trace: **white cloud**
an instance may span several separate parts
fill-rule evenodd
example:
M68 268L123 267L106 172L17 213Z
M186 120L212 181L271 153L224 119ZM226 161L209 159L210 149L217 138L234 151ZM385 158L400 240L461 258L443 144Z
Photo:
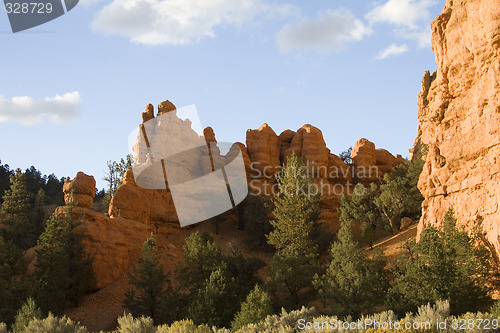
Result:
M389 0L381 5L377 6L364 16L371 23L387 23L412 29L418 29L420 23L430 21L430 15L429 8L435 5L438 2L435 0Z
M432 18L429 9L439 3L437 0L388 0L382 4L378 5L365 15L365 19L372 25L376 23L386 23L394 26L394 32L397 37L407 39L414 40L417 44L418 48L426 48L431 46L431 32L430 25Z
M38 123L47 118L54 123L63 124L67 123L79 115L81 100L79 92L73 92L37 100L27 96L20 96L9 99L0 94L0 122L15 121L25 125L30 125Z
M428 27L421 29L423 30L415 31L408 31L404 30L396 31L396 34L400 37L407 39L411 39L416 41L417 43L418 48L430 48L432 45L431 41L432 39L432 31L429 25Z
M315 19L305 18L294 25L286 24L278 34L278 46L281 51L286 52L297 50L310 50L328 53L341 50L345 48L345 42L358 41L371 33L371 30L367 27L348 10L332 10L328 9L326 12L322 13Z
M222 26L239 26L258 17L268 19L287 16L296 14L298 10L296 6L285 4L269 4L262 0L246 0L240 1L226 0L114 0L99 11L91 24L94 32L102 32L106 34L118 34L129 38L133 42L152 45L170 44L174 45L195 43L206 37L214 37L216 28Z
M394 44L389 45L386 49L382 50L376 58L376 60L382 60L388 58L386 57L394 56L398 56L408 51L408 46L405 44L398 45Z

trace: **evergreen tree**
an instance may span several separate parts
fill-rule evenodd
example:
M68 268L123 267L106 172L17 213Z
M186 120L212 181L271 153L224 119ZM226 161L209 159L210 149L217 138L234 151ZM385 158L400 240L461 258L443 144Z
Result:
M42 176L42 173L33 166L29 167L31 168L25 170L24 174L27 190L34 195L39 192L39 190L44 188L46 184L46 176Z
M410 311L415 311L419 305L436 302L441 299L449 300L452 313L459 314L469 311L476 311L481 310L489 304L491 300L489 293L491 289L489 282L491 278L490 263L490 253L480 240L480 234L476 231L470 235L462 228L458 228L451 209L446 213L443 230L432 226L427 227L422 233L419 242L410 241L405 246L393 268L394 284L390 290L388 305L401 314Z
M234 315L234 298L231 291L234 289L235 279L227 276L226 272L222 269L218 269L211 272L210 276L205 282L203 287L196 292L189 306L188 312L189 316L195 323L223 327L229 325ZM228 302L232 306L227 306Z
M206 232L200 235L197 231L186 238L182 251L184 259L184 263L178 263L176 270L176 277L179 282L182 289L187 289L190 293L194 293L203 286L205 282L210 276L212 272L225 266L222 253L209 234Z
M2 203L4 194L9 188L10 186L10 177L13 173L13 172L7 164L3 165L1 163L1 159L0 162L0 203Z
M35 245L36 240L35 235L35 227L33 222L30 218L31 214L30 213L31 207L30 203L32 195L27 189L25 176L22 173L20 169L17 169L15 174L10 177L10 189L6 191L4 197L3 196L2 212L8 216L1 222L7 227L4 230L5 238L12 241L16 246L23 250L25 250Z
M45 193L43 189L40 189L37 194L35 198L35 202L34 204L32 217L35 227L35 233L37 240L39 237L42 233L45 227Z
M394 168L391 172L384 175L383 183L380 187L380 194L375 198L374 202L380 210L382 218L389 224L394 234L398 233L399 229L399 224L401 217L405 216L418 219L420 215L423 198L417 186L418 181L423 165L423 160L419 159L411 161L406 161L400 165Z
M378 187L375 183L371 183L369 187L359 184L354 189L353 194L350 201L344 194L341 198L338 210L340 217L340 221L345 222L351 222L356 221L361 222L362 239L372 246L375 238L375 229L380 226L383 226L383 220L380 215L380 212L374 201L375 198L378 194Z
M289 295L285 301L290 306L298 306L301 300L300 292L311 288L312 277L318 270L318 250L317 245L311 238L311 233L314 229L317 217L319 193L309 173L305 159L301 159L293 152L283 169L282 174L277 177L279 194L273 198L274 208L273 212L274 218L271 222L273 229L268 236L268 243L277 250L270 263L271 276L274 287L279 291L284 291Z
M416 157L411 161L406 160L401 164L397 166L390 172L385 174L381 184L372 183L367 187L361 185L357 185L350 201L345 195L341 198L340 205L338 210L342 221L355 221L362 222L363 237L371 246L374 239L374 230L378 227L388 228L394 234L398 233L400 221L402 217L409 217L415 219L419 219L421 212L421 205L423 198L417 186L418 181L424 162L421 158Z
M238 208L240 212L240 219L245 230L246 236L246 241L251 245L255 247L261 247L267 245L266 240L267 240L266 235L272 231L272 226L270 223L270 216L272 204L269 197L251 192L249 188L249 194L242 204L238 205Z
M314 284L320 296L323 300L330 308L330 312L341 317L351 316L358 319L363 313L371 313L375 308L375 306L383 304L384 295L388 285L388 281L384 270L385 264L385 259L380 251L375 253L374 258L368 258L364 252L353 239L351 229L353 225L349 222L343 222L338 234L338 241L334 242L331 248L331 258L330 263L324 275L320 277L316 274Z
M36 264L37 269L36 276L37 280L34 293L36 302L40 307L45 316L49 311L60 315L66 306L77 306L79 301L87 292L93 288L95 281L92 268L92 258L84 252L82 241L85 230L83 222L74 219L72 209L75 205L71 204L65 208L64 214L53 214L47 222L45 230L40 237L38 242L39 248L36 252L37 259Z
M273 311L271 299L267 293L265 293L259 285L255 285L255 288L248 295L245 301L241 305L241 309L236 315L231 325L232 330L235 331L249 324L253 323L257 323L264 320L267 316L272 314Z
M44 190L46 198L46 204L51 204L59 206L64 205L64 194L62 189L64 182L64 178L58 179L54 174L50 174L47 178L46 183Z
M12 323L16 314L16 310L20 308L26 298L29 291L29 285L26 276L26 264L22 253L12 242L6 242L0 235L0 322L4 322L8 324Z
M145 316L151 317L156 324L165 323L168 319L169 311L164 306L172 296L172 290L168 279L160 262L160 256L158 252L156 242L152 233L151 236L145 242L142 249L141 256L133 269L133 273L129 275L129 280L133 288L128 290L125 296L124 305L131 313L134 317Z
M176 269L176 278L179 284L179 309L188 309L189 314L178 313L181 317L185 315L192 315L192 319L198 324L209 323L223 323L224 326L228 326L239 306L253 287L259 281L255 274L264 264L259 258L245 258L238 250L228 243L229 254L223 254L208 233L200 234L195 232L186 239L186 244L183 248L184 263L179 263ZM217 304L217 309L210 309L211 304ZM218 286L223 289L217 290Z
M17 313L14 324L12 325L12 329L13 333L20 333L24 331L24 330L33 319L42 319L40 307L39 309L36 304L32 298L28 298L21 308Z

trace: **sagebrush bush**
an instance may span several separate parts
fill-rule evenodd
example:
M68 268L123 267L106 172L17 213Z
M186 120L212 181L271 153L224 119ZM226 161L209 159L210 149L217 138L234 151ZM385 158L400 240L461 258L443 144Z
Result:
M25 333L88 333L87 329L79 324L64 316L62 317L55 317L51 312L47 317L43 319L34 318L22 332Z
M155 333L156 331L153 320L149 317L143 317L135 318L130 314L124 314L123 316L118 318L118 322L119 326L115 332L122 333Z
M11 329L13 333L18 333L23 331L33 319L41 319L42 317L40 308L38 308L32 298L28 298L16 315L15 321Z

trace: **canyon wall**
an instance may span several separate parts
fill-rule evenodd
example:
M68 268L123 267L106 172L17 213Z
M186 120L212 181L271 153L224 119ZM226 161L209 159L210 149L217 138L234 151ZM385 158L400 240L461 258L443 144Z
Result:
M459 223L469 228L479 224L490 244L500 251L500 79L500 8L498 0L482 0L454 1L448 0L441 14L432 22L432 47L436 57L437 69L433 74L425 72L422 82L422 90L418 97L418 132L415 144L415 151L427 152L426 161L418 185L425 199L423 206L423 213L419 226L419 233L428 225L440 225L448 208L453 208Z

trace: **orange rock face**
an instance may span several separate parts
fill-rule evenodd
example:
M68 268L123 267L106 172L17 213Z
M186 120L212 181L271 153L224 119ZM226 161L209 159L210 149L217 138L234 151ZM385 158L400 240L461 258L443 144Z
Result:
M65 181L63 188L65 202L68 203L72 201L79 207L91 209L93 205L93 199L95 196L95 187L96 183L94 177L86 175L82 172L78 172L75 178L72 180L68 177Z
M432 45L436 56L437 70L432 74L425 72L422 82L422 90L419 95L419 123L416 150L421 149L425 145L428 149L425 165L419 181L419 187L425 199L423 206L423 215L419 225L419 233L429 224L440 225L447 208L453 208L459 223L471 227L479 223L490 243L499 251L500 247L500 159L500 7L497 0L467 1L454 1L448 0L441 14L432 23Z

